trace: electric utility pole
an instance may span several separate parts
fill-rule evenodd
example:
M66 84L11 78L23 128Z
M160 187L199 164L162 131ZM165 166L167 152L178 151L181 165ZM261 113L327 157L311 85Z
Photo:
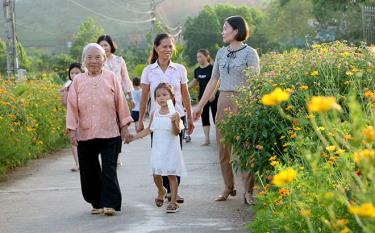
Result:
M13 75L17 77L19 66L18 67L17 45L16 29L15 4L15 0L3 0L3 7L4 11L5 25L4 38L6 46L7 64L7 73L8 79L10 79L12 72L12 67L13 69Z

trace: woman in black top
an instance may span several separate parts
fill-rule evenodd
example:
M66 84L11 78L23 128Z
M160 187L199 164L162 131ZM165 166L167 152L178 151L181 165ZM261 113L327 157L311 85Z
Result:
M189 89L199 84L199 94L198 99L200 100L202 97L206 87L211 77L213 65L211 64L212 60L210 56L209 51L205 49L200 49L197 53L197 60L200 66L196 68L194 72L194 78L189 85ZM203 111L201 116L205 137L205 141L201 146L208 146L210 143L210 139L209 135L210 131L210 116L209 112L211 108L212 117L215 124L215 119L217 108L218 92L216 91L211 97L207 104L204 106Z

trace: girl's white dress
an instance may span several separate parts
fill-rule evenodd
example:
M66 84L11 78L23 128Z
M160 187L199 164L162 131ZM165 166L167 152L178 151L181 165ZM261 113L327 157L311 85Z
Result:
M179 176L183 177L187 175L186 169L180 144L179 136L173 134L172 129L172 123L170 114L163 115L157 110L153 115L153 120L150 128L153 133L152 145L151 154L151 165L152 173L158 175L166 176L171 175Z

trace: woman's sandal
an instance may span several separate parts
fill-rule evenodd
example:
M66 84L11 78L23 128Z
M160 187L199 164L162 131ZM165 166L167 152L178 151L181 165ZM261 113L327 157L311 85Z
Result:
M111 216L115 215L116 211L114 208L104 208L104 211L103 211L106 216Z
M177 194L176 201L178 204L183 204L184 202L184 198ZM167 198L170 203L172 198L170 193L166 195L166 200Z
M166 211L166 213L176 213L178 212L180 207L179 206L177 203L171 203L167 206Z
M233 188L233 189L228 192L226 191L222 192L224 193L220 195L214 200L217 201L225 201L227 200L229 196L234 196L232 197L236 196L236 189Z
M251 193L247 192L245 193L244 194L244 202L245 204L250 206L251 205L255 205L256 203L255 199L254 198Z
M163 196L160 200L159 197L155 199L155 203L157 207L162 207L164 203L164 200L167 194L167 190L164 189L165 192L164 193L162 196Z
M104 210L103 209L103 208L98 209L94 208L91 210L91 214L96 215L102 214Z

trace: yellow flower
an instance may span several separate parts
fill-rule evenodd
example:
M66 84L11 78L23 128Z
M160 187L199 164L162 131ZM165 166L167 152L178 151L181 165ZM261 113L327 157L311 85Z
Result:
M280 138L280 140L284 139L286 136L282 135Z
M349 211L353 214L362 217L370 217L375 218L375 207L371 204L373 203L365 203L360 206L353 206L349 207Z
M293 130L297 131L301 131L302 129L299 127L293 127Z
M319 72L317 71L313 71L312 73L311 71L311 76L315 77L319 76Z
M309 87L305 85L301 85L303 86L300 86L300 90L303 91L305 91L309 89Z
M292 105L288 105L285 109L287 111L289 111L293 109L293 106Z
M296 177L297 176L297 172L292 168L285 169L287 170L282 171L274 176L272 182L274 185L281 186L285 185L292 182Z
M314 44L313 43L312 48L316 49L317 48L321 48L321 45L319 44Z
M38 140L37 143L39 145L40 145L44 144L42 140Z
M341 54L345 57L347 57L351 54L350 53L346 51Z
M311 215L311 212L308 210L304 210L304 209L300 211L300 213L303 217L307 217Z
M282 188L279 190L279 193L280 195L285 197L290 195L290 191L288 189Z
M346 74L348 76L352 76L353 74L353 72L349 71L347 71Z
M336 102L335 97L329 96L331 97L319 96L314 96L308 104L308 108L309 112L326 112L333 108L339 110L341 110L341 108Z
M332 192L329 192L325 193L325 198L330 199L332 199L334 197L334 193Z
M311 119L315 118L315 116L311 114L309 115L308 115L304 118Z
M363 134L366 138L367 140L371 141L375 141L375 130L373 126L368 126L367 128L363 130Z
M341 233L349 233L350 231L351 230L347 227L343 228L340 232Z
M295 133L293 133L290 137L293 139L297 138L297 134Z
M347 225L349 222L349 220L345 219L339 219L334 223L331 225L335 228L338 228L344 225Z
M278 161L272 161L270 164L270 165L275 167L275 166L279 165L280 162Z
M318 127L317 130L320 131L324 131L326 129L323 127Z
M345 150L341 149L337 150L336 153L340 155L345 153Z
M284 91L281 88L277 88L274 90L269 94L264 95L261 100L262 104L269 106L274 106L280 104L280 103L288 100L290 96L290 94L289 93Z
M328 146L327 145L326 150L331 151L331 152L336 150L336 147L334 146Z
M270 156L269 161L273 161L277 159L277 156L275 155L271 157Z
M353 138L350 134L346 134L345 136L344 134L344 139L350 141L348 140L353 140Z
M357 67L353 67L352 70L353 73L355 73L359 72L359 69Z
M28 127L25 129L29 132L33 131L33 128L29 127Z
M368 149L364 149L364 150L356 152L354 155L354 160L357 164L358 163L363 160L366 160L370 158L374 158L375 156L375 151L373 150Z
M326 48L323 48L319 51L322 53L328 53L330 51Z

